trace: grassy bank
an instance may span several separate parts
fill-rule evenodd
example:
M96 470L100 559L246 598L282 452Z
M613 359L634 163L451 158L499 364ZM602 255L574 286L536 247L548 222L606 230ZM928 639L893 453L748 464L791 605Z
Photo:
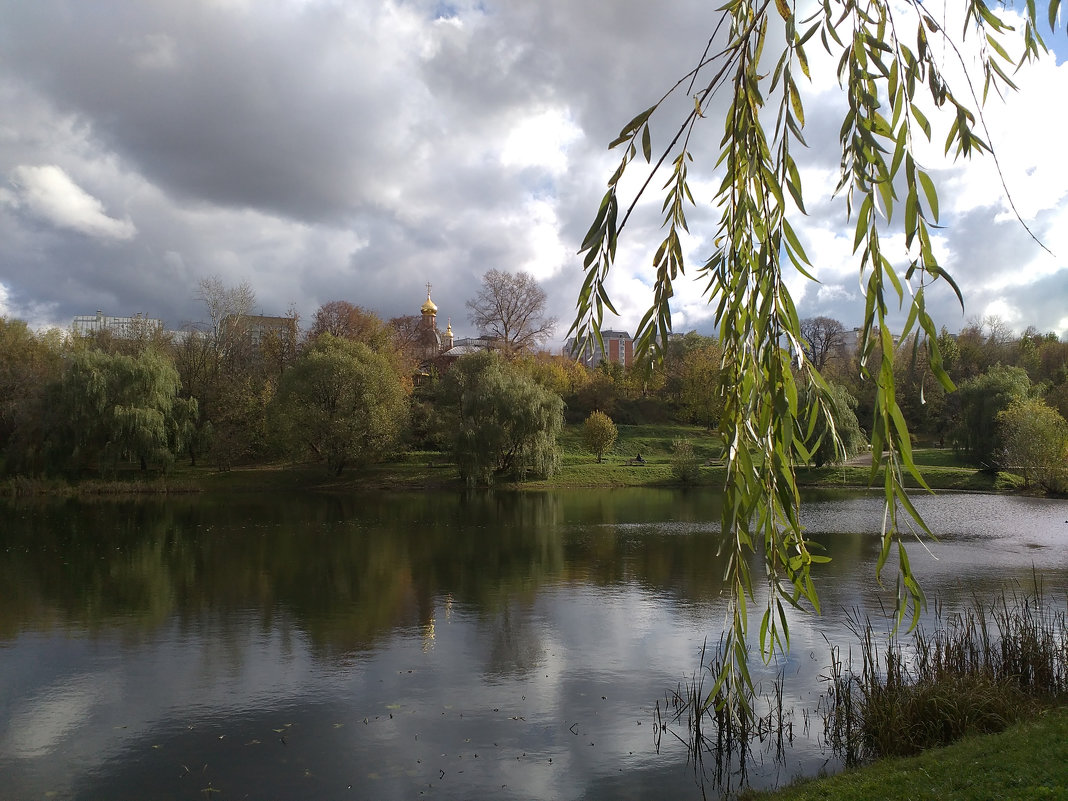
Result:
M748 801L849 801L872 799L926 801L978 801L982 799L1012 799L1016 801L1068 799L1068 709L1061 707L1044 712L1035 718L1014 725L1000 733L967 738L948 747L930 750L916 757L886 760L834 776L805 781L775 792L763 793L748 791L740 797Z
M383 464L347 469L339 476L332 475L321 465L278 462L221 470L208 466L175 465L165 476L140 474L136 469L118 473L114 479L73 482L13 478L0 486L0 493L12 496L40 495L153 494L194 491L261 492L314 490L347 492L374 489L459 488L459 473L446 454L429 451L411 451ZM725 477L718 440L702 427L675 425L618 426L619 436L615 446L600 462L582 446L582 425L568 425L560 435L560 470L553 478L502 485L511 488L674 486L678 483L672 473L673 442L680 439L689 441L701 466L696 486L721 487ZM913 453L929 486L935 489L995 492L1014 489L1011 477L980 472L960 461L950 449L919 448ZM843 487L868 487L870 480L870 459L859 458L847 464L820 468L799 467L798 481L802 486ZM873 484L881 487L881 472ZM918 486L910 477L908 484ZM634 460L640 454L643 462Z

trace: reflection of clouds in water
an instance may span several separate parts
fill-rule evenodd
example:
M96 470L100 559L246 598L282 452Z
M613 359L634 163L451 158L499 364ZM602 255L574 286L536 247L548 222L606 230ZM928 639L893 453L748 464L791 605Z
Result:
M84 674L49 686L16 706L16 711L9 719L0 750L17 758L27 759L42 757L56 749L68 735L87 722L96 707L116 701L118 696L115 677L108 673Z

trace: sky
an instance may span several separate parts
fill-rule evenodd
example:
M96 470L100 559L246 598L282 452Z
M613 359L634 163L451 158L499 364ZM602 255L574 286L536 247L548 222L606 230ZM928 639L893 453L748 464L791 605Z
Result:
M176 330L206 317L197 286L205 277L253 287L260 314L298 312L306 323L323 303L342 299L389 317L418 313L430 281L441 327L450 319L457 336L475 335L465 306L488 269L529 272L541 282L558 325L553 345L563 342L583 276L578 250L620 156L606 147L631 117L654 102L698 61L715 26L714 4L692 0L670 2L542 0L160 0L0 0L0 314L63 329L79 314L148 315ZM956 162L942 157L945 123L933 118L936 144L920 152L940 188L941 218L934 248L965 294L963 312L949 289L929 291L928 309L950 332L990 314L1020 333L1029 325L1068 337L1068 161L1062 148L1068 84L1068 44L1063 19L1050 55L1016 75L1021 92L987 104L985 116L1008 195L992 161ZM863 308L859 268L842 199L833 197L839 162L838 133L844 104L834 76L834 60L812 45L813 81L804 88L807 151L799 153L808 217L792 216L819 283L792 274L788 282L802 317L830 315L850 328L860 324ZM633 331L651 301L651 257L661 238L655 198L629 224L608 286L620 318L606 318L605 327ZM709 256L717 212L711 200L722 120L713 101L696 138L687 258L694 267ZM711 333L715 322L701 283L683 278L673 300L674 330ZM902 236L887 230L888 253L898 266L908 262ZM667 143L674 120L653 120L653 146ZM1029 229L1050 251L1040 247L1011 211L1009 196Z

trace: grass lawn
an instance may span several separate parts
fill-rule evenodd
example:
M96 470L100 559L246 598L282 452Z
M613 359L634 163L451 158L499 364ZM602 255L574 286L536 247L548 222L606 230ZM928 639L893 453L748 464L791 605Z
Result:
M1035 719L1016 724L1002 733L968 738L950 746L932 750L911 758L885 760L834 776L801 782L793 786L771 793L746 792L740 798L751 801L852 801L859 799L926 801L1037 801L1041 799L1068 799L1068 709L1061 708L1044 713Z
M210 466L191 467L182 461L164 475L127 470L112 479L83 482L74 487L60 482L15 479L0 487L0 494L17 495L42 494L168 493L199 490L215 492L350 491L373 489L403 490L459 487L459 472L446 454L432 451L411 451L387 463L348 469L334 477L322 465L281 462L244 466L222 471ZM700 426L668 425L618 426L619 437L601 464L582 444L582 424L565 425L559 440L561 455L559 472L550 479L499 485L512 488L668 486L677 485L671 467L674 441L689 440L701 465L698 486L721 487L725 476L719 439ZM935 489L983 491L989 492L1015 489L1011 475L982 473L960 461L951 449L917 448L913 456L929 486ZM868 487L871 465L857 458L846 465L798 469L798 483L805 486ZM882 483L881 471L873 483L878 488ZM908 486L920 486L910 477L906 478ZM632 461L641 453L643 464Z
M1012 488L1012 482L1003 474L985 473L966 463L950 448L916 448L913 452L914 461L928 486L934 489L982 491L991 492ZM800 467L798 471L798 480L800 484L827 486L882 486L884 474L881 469L874 481L870 480L871 473L870 458L852 459L850 463L820 468ZM921 486L911 475L906 474L906 486L917 488Z

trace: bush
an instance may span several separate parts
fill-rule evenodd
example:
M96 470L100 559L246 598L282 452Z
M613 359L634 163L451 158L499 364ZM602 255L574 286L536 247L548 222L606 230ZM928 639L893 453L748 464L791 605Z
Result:
M675 479L684 484L694 484L700 477L700 463L692 445L688 440L675 439L672 448L671 470Z

